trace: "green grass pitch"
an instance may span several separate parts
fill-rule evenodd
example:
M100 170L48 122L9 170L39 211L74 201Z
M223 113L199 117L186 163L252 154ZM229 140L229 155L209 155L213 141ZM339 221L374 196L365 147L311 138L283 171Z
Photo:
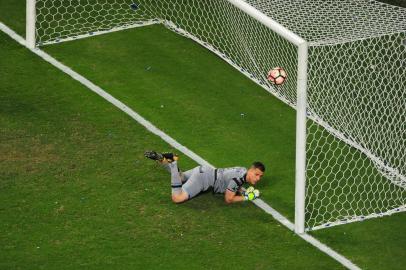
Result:
M150 134L126 115L26 50L4 35L0 34L0 199L2 203L0 214L1 242L0 269L132 269L136 268L155 269L241 269L249 267L256 269L343 269L340 265L296 236L252 204L225 205L221 196L206 194L182 205L175 205L170 202L169 178L166 172L142 157L144 149L169 149L160 139ZM179 141L216 166L245 165L256 159L263 160L269 169L260 186L265 200L293 221L294 169L294 112L202 47L159 26L152 26L46 47L46 51L108 91ZM311 233L364 269L404 269L406 251L405 214L370 220ZM24 18L24 4L3 0L0 4L0 20L23 34ZM195 164L188 159L182 158L182 167L189 168ZM14 6L13 12L7 13L4 8Z

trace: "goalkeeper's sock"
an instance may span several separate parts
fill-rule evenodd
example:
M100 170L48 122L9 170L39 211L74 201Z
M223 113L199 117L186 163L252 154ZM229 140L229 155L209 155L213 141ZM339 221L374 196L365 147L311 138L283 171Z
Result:
M180 175L178 170L177 163L178 162L174 161L173 162L168 164L170 168L171 176L171 180L172 194L177 194L181 193L182 189L182 183Z
M183 172L182 172L180 168L178 168L178 172L180 176L182 183L182 185L185 181L186 182L185 176L186 177ZM171 172L171 166L167 163L162 163L162 165L170 174Z

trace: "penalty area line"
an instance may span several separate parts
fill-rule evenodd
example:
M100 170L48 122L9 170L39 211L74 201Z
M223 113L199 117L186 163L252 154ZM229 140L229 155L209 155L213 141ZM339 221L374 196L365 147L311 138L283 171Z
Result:
M29 50L74 79L124 112L152 133L159 137L173 147L189 157L201 165L214 166L186 147L181 144L158 128L120 101L109 94L101 88L67 66L63 64L45 52L37 48L29 49ZM350 270L359 270L361 269L349 260L326 245L322 243L312 236L306 233L296 235L306 241L337 261ZM294 232L294 224L281 214L261 199L257 199L252 202L290 230ZM20 36L7 26L0 22L0 30L7 34L21 45L25 46L25 39Z

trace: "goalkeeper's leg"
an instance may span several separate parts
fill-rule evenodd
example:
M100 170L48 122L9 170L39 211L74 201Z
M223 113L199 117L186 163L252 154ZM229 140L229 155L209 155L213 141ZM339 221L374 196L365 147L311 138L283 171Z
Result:
M187 184L189 191L190 192L186 192L182 187L183 184L186 183L193 174L194 170L193 169L185 172L184 173L180 171L177 165L178 156L172 153L161 153L154 151L147 151L144 153L145 157L149 158L158 162L166 169L171 173L172 200L176 203L184 202L190 198L195 196L199 191L200 193L200 188L196 185L191 185L192 183ZM195 182L194 180L189 182Z
M210 176L213 176L213 170L205 167L199 166L185 173L186 177L188 178L184 185L182 184L180 175L178 172L177 161L170 163L171 174L172 194L172 201L176 203L180 203L188 200L194 197L200 193L200 192L208 190L211 187L210 182Z
M182 184L184 184L190 177L192 175L193 169L183 172L182 171L178 166L178 172L180 176ZM161 165L170 173L171 173L171 170L170 163L164 162L160 162Z
M144 156L148 158L156 161L162 165L170 174L171 172L171 168L169 164L174 161L178 161L178 156L175 154L169 152L159 153L161 152L151 151L146 151L145 153L144 151ZM190 171L182 172L178 167L178 171L180 175L182 183L184 183L189 179L191 175L193 170L188 170Z
M176 203L180 203L185 201L188 200L189 196L183 189L182 187L182 183L179 171L178 172L177 162L175 161L168 164L170 169L171 175L171 179L172 197L172 201Z

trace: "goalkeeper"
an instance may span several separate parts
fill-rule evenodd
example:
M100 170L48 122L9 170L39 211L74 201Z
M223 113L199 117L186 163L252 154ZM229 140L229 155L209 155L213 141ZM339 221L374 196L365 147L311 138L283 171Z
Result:
M259 191L251 187L244 191L242 189L243 184L247 183L254 186L261 178L265 171L265 166L260 162L255 162L247 169L243 167L220 168L216 169L208 166L198 166L190 170L184 172L180 171L177 164L178 156L172 153L160 153L153 151L148 151L144 153L145 157L157 161L165 167L171 174L172 201L176 203L180 203L188 200L194 197L200 193L212 188L214 193L224 193L225 202L230 203L253 200L259 197Z

